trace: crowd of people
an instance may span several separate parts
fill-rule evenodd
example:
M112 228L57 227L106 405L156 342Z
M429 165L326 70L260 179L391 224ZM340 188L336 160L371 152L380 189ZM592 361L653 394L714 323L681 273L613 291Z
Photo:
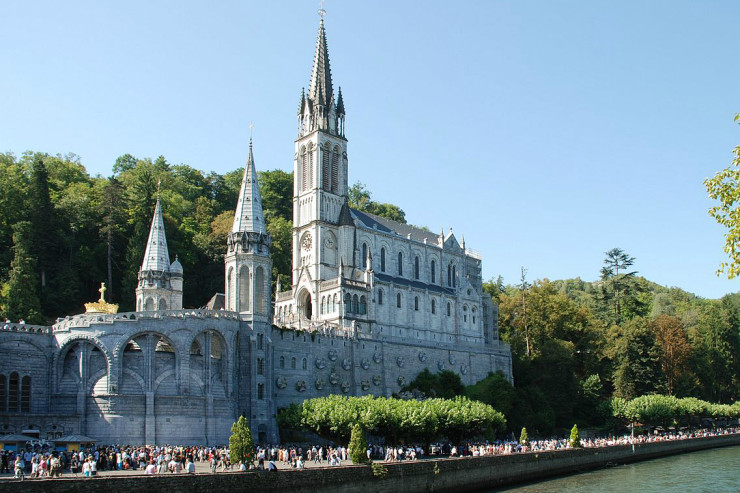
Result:
M349 462L349 450L342 446L283 446L277 445L257 446L254 461L231 463L228 447L182 446L93 446L77 451L59 451L41 452L0 450L0 474L13 474L16 479L55 477L68 473L94 478L100 471L136 471L143 475L196 473L196 463L204 464L212 473L253 469L278 471L278 464L293 469L303 469L309 463L315 466L339 466ZM427 451L420 445L385 446L376 444L368 445L367 459L389 462L412 461L425 458L425 454L435 457L468 457L562 450L572 447L569 438L533 439L524 444L514 440L457 444L433 444ZM740 432L737 428L723 428L688 431L668 431L637 435L627 434L621 436L589 437L581 439L581 447L594 448L688 439L732 434Z

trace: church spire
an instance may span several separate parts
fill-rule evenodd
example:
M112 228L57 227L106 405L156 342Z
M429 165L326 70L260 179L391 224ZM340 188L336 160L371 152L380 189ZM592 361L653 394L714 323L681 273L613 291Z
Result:
M157 271L161 272L168 271L170 266L169 256L164 226L160 199L157 198L154 215L152 221L144 258L140 271Z
M344 137L344 113L342 101L342 112L338 111L338 103L335 99L329 56L323 17L325 12L322 8L319 12L321 17L319 27L309 87L305 95L301 95L299 111L299 136L304 136L314 131L319 130L337 136Z
M248 159L245 168L233 224L232 229L232 233L248 232L262 233L266 233L262 206L256 171L254 162L253 151L252 138L250 138Z
M322 15L320 22L315 54L310 84L309 86L308 97L314 101L314 104L326 104L333 99L333 93L331 73L327 43L323 19Z

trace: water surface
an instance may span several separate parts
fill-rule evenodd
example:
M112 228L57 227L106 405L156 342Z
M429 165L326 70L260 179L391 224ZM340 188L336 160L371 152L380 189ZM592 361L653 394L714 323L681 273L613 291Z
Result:
M539 493L566 491L570 493L604 493L629 492L642 493L675 492L740 492L740 446L734 446L689 453L607 468L579 474L542 481L528 485L495 489L490 492Z

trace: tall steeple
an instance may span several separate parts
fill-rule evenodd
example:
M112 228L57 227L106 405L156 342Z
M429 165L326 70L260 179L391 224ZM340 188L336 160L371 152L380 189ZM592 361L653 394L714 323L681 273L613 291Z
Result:
M168 271L170 265L169 256L163 220L161 204L158 196L155 208L154 215L152 221L144 258L140 271Z
M321 8L319 28L310 82L307 94L302 93L298 112L299 122L299 136L304 136L316 130L321 130L336 136L344 137L344 110L338 111L338 103L335 99L327 44L323 18L325 12Z
M158 196L151 225L143 262L138 274L138 283L136 291L136 305L138 311L169 310L182 310L183 270L178 258L171 265L165 233L161 202Z
M252 139L250 135L249 153L243 176L232 228L227 240L227 252L225 256L225 304L227 310L258 317L268 317L270 310L270 281L272 266L270 255L271 238L266 229L253 153Z
M243 178L240 190L233 224L231 232L236 233L245 232L266 233L260 193L258 184L257 175L254 162L252 140L250 136L248 160L245 167Z

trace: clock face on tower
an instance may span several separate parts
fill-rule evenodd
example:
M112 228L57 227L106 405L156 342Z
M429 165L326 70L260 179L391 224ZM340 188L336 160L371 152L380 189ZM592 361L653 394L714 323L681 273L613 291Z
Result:
M306 233L303 238L302 243L302 245L303 249L307 251L311 249L312 243L312 237L310 233Z
M333 249L335 244L333 239L330 235L325 241L325 244L328 249Z

